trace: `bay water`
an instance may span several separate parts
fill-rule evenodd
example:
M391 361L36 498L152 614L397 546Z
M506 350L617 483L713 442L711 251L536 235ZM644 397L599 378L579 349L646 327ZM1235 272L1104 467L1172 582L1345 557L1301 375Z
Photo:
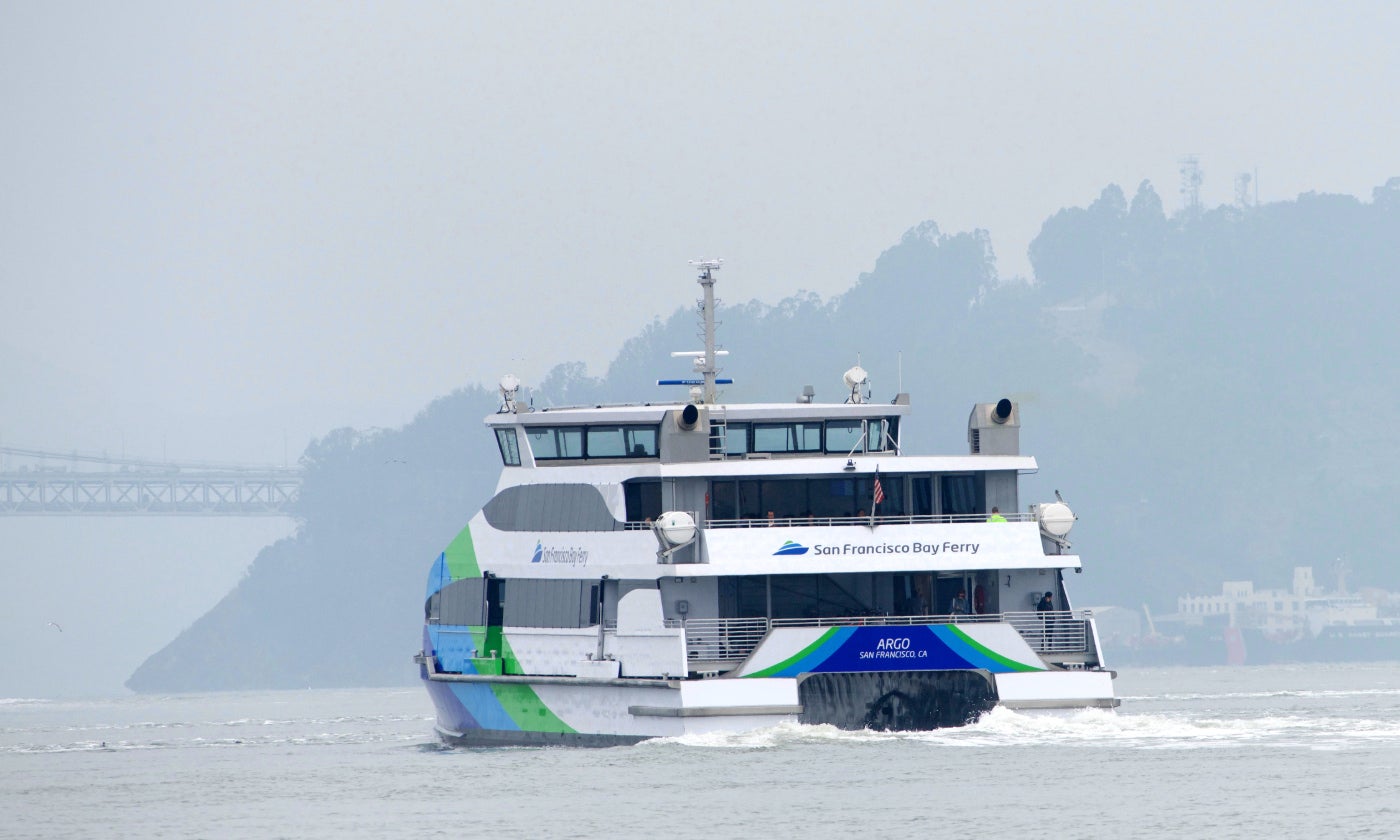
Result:
M0 838L274 838L489 837L493 838L1002 837L1022 838L1400 836L1400 662L1256 667L1124 669L1116 681L1122 708L1046 715L996 710L971 726L923 733L846 732L823 726L783 725L745 734L655 740L620 748L449 749L440 745L432 730L432 709L422 688L224 693L73 700L0 698Z

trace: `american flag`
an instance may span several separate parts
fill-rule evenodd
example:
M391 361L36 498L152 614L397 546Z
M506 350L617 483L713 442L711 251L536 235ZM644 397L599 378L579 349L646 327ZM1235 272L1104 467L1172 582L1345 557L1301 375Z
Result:
M884 500L885 496L880 479L877 466L874 480L873 501L872 507L878 505Z

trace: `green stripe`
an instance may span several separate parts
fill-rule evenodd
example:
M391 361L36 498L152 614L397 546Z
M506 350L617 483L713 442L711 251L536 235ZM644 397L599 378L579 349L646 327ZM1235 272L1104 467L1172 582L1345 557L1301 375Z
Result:
M957 626L951 624L944 626L966 644L977 652L998 663L1017 672L1036 671L1043 670L1035 666L1027 665L1011 659L983 645L971 637Z
M565 723L546 706L531 686L523 684L493 684L492 690L502 707L516 724L523 730L528 731L560 733L573 733L577 731ZM505 636L501 634L500 639L504 669L503 674L520 674L519 662Z
M445 551L446 562L450 574L453 580L459 580L471 578L479 578L481 574L477 560L469 524L454 539Z
M492 683L490 688L503 709L522 730L536 732L571 733L577 731L565 723L548 708L529 685Z
M798 662L815 651L841 628L833 627L828 629L813 642L794 655L776 664L747 675L745 677L765 677L783 670Z

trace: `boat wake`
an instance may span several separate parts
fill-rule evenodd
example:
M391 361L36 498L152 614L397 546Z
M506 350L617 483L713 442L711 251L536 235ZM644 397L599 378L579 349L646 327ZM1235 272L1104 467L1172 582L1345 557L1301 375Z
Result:
M1313 715L1273 715L1237 718L1188 716L1177 714L1133 714L1093 709L1054 714L1017 712L998 707L968 726L920 732L847 731L826 725L783 724L742 733L713 733L660 739L642 743L642 747L673 745L694 748L766 750L805 744L883 744L900 741L954 748L1017 748L1050 745L1069 747L1159 750L1221 749L1245 746L1337 750L1367 746L1376 742L1400 739L1400 721Z

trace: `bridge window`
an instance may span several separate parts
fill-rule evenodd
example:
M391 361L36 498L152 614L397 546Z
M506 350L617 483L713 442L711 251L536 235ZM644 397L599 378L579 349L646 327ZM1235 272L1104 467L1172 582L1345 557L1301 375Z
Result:
M894 451L898 437L898 417L889 417L882 420L871 420L868 425L868 431L867 450L872 452L883 451Z
M820 421L774 424L753 424L754 440L753 448L755 452L781 453L796 452L821 452L822 425Z
M658 431L656 426L591 426L587 428L586 455L591 458L658 457Z
M508 466L517 466L521 465L517 434L514 428L496 429L496 435L498 439L498 443L504 464Z
M861 451L862 440L866 432L863 421L858 420L826 421L826 451L830 453L838 453L842 454ZM870 425L878 426L878 421Z
M725 454L742 456L749 452L749 423L729 423L724 428ZM712 423L712 435L715 434Z
M584 457L584 427L535 427L527 429L527 437L535 460L580 459Z

